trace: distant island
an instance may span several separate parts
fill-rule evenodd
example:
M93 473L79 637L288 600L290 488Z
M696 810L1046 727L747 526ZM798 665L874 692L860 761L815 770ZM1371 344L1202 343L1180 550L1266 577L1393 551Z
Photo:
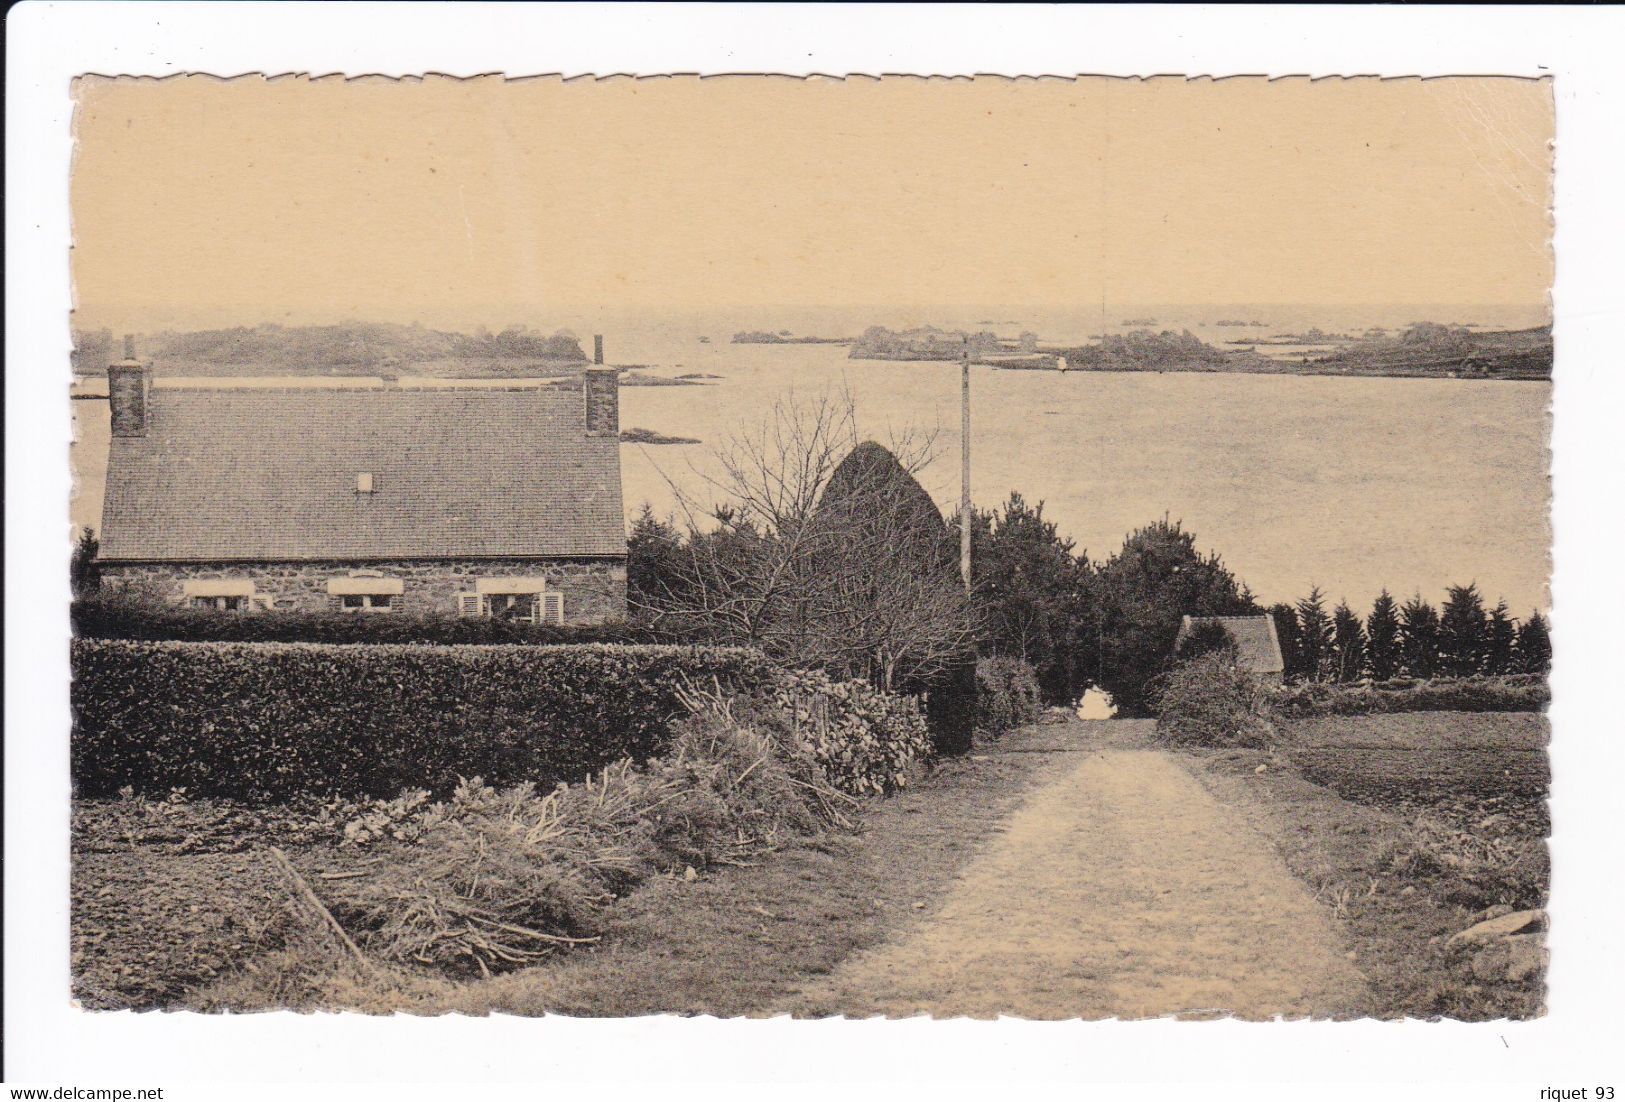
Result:
M1176 333L1170 330L1155 332L1141 328L1122 335L1104 334L1093 344L1055 349L1055 355L1064 360L1068 370L1150 371L1211 371L1244 370L1254 366L1247 354L1223 350L1205 342L1187 330ZM1251 354L1262 362L1264 357Z
M70 359L73 375L95 375L104 373L109 364L122 357L122 350L115 348L113 332L109 329L104 328L95 330L73 329L72 334L72 348Z
M1260 321L1250 321L1234 319L1217 320L1214 324L1218 327L1265 327L1268 323Z
M1120 324L1124 326L1150 326L1158 324L1158 319L1153 318L1135 318L1123 320Z
M635 427L621 431L621 442L649 445L690 445L699 444L703 441L696 438L666 435L649 429Z
M416 325L350 322L323 326L285 326L273 323L217 330L142 334L136 341L138 355L165 375L218 376L364 376L401 372L444 377L517 377L575 374L589 364L577 337L565 330L546 335L516 324L494 334L481 327L472 334L437 330ZM110 330L74 331L74 372L83 375L101 374L115 354Z
M793 336L787 330L776 333L764 331L743 331L734 334L730 343L739 344L843 344L852 343L853 338L839 337Z
M1226 349L1206 343L1189 332L1139 330L1123 335L1106 335L1087 345L1043 350L1043 354L993 362L994 366L1014 370L1055 370L1064 364L1066 370L1121 371L1184 371L1397 377L1543 380L1552 378L1552 343L1550 326L1510 331L1478 331L1423 321L1394 336L1376 329L1357 339L1319 333L1324 342L1344 345L1326 355L1272 358L1251 347ZM1247 344L1295 343L1280 338Z
M619 385L623 387L658 387L703 386L708 384L703 379L712 377L693 374L687 374L676 377L646 374L639 371L623 371L619 377Z
M1263 338L1239 338L1225 342L1232 345L1298 346L1307 345L1322 345L1357 341L1364 338L1348 334L1327 333L1317 328L1312 328L1306 332L1277 334ZM1366 337L1375 336L1377 331L1367 331Z
M854 343L848 357L853 359L926 361L959 359L967 353L974 360L1005 354L1031 355L1038 350L1037 335L1027 331L1014 341L1001 338L989 330L973 333L945 330L929 326L899 331L876 326L868 328Z
M1393 336L1375 330L1329 355L1308 362L1317 370L1324 373L1536 380L1548 380L1552 377L1553 355L1552 331L1550 325L1521 330L1497 331L1474 331L1464 326L1452 327L1422 321Z

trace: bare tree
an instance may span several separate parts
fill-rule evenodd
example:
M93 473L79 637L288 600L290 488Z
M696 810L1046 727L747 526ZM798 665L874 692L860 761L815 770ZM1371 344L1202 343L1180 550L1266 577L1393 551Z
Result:
M972 650L975 628L972 606L953 577L942 516L911 475L931 459L931 437L893 439L898 454L875 443L859 445L853 399L845 394L801 400L791 396L776 403L763 424L719 448L720 474L701 478L722 503L705 509L674 485L688 529L665 573L642 598L642 611L662 623L701 630L722 639L761 647L780 660L866 679L884 689L931 679Z

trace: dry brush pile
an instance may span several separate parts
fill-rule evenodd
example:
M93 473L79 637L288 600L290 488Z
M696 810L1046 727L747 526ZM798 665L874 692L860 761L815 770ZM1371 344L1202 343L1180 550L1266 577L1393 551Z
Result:
M903 785L930 744L916 703L862 686L799 673L752 697L732 697L717 687L685 689L686 717L676 722L666 752L641 766L624 759L580 782L542 791L527 783L497 790L476 778L464 781L447 800L431 802L419 791L366 806L347 828L349 847L365 847L377 857L364 874L323 885L331 913L367 957L395 965L419 965L462 976L489 975L531 964L565 947L595 942L604 932L609 907L637 885L659 875L692 878L715 866L752 863L797 836L850 827L860 796L882 794Z
M1233 649L1221 648L1180 663L1157 681L1154 690L1158 740L1171 745L1206 747L1266 747L1276 740L1267 690L1255 676L1238 667Z

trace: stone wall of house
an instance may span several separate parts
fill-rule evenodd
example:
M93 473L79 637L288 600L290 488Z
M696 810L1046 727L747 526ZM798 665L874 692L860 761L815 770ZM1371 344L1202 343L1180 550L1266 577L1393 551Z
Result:
M105 563L100 564L103 590L131 592L179 604L184 600L184 582L194 579L248 579L254 581L256 593L270 598L274 609L305 611L338 610L341 598L328 594L327 582L363 571L403 581L403 594L392 598L392 609L404 613L458 613L458 594L472 592L479 577L544 577L549 589L563 593L565 622L591 625L626 618L626 564L624 559L494 560L401 560L382 562L165 563L161 564Z

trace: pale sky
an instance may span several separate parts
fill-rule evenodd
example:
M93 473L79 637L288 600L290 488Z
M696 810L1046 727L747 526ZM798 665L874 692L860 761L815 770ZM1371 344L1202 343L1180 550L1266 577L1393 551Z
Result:
M414 82L195 78L79 81L74 196L76 292L84 324L137 325L151 314L222 321L485 317L493 303L552 308L703 310L743 305L1215 303L1543 303L1553 274L1548 242L1553 114L1550 83L1517 79L1130 81L721 78Z

